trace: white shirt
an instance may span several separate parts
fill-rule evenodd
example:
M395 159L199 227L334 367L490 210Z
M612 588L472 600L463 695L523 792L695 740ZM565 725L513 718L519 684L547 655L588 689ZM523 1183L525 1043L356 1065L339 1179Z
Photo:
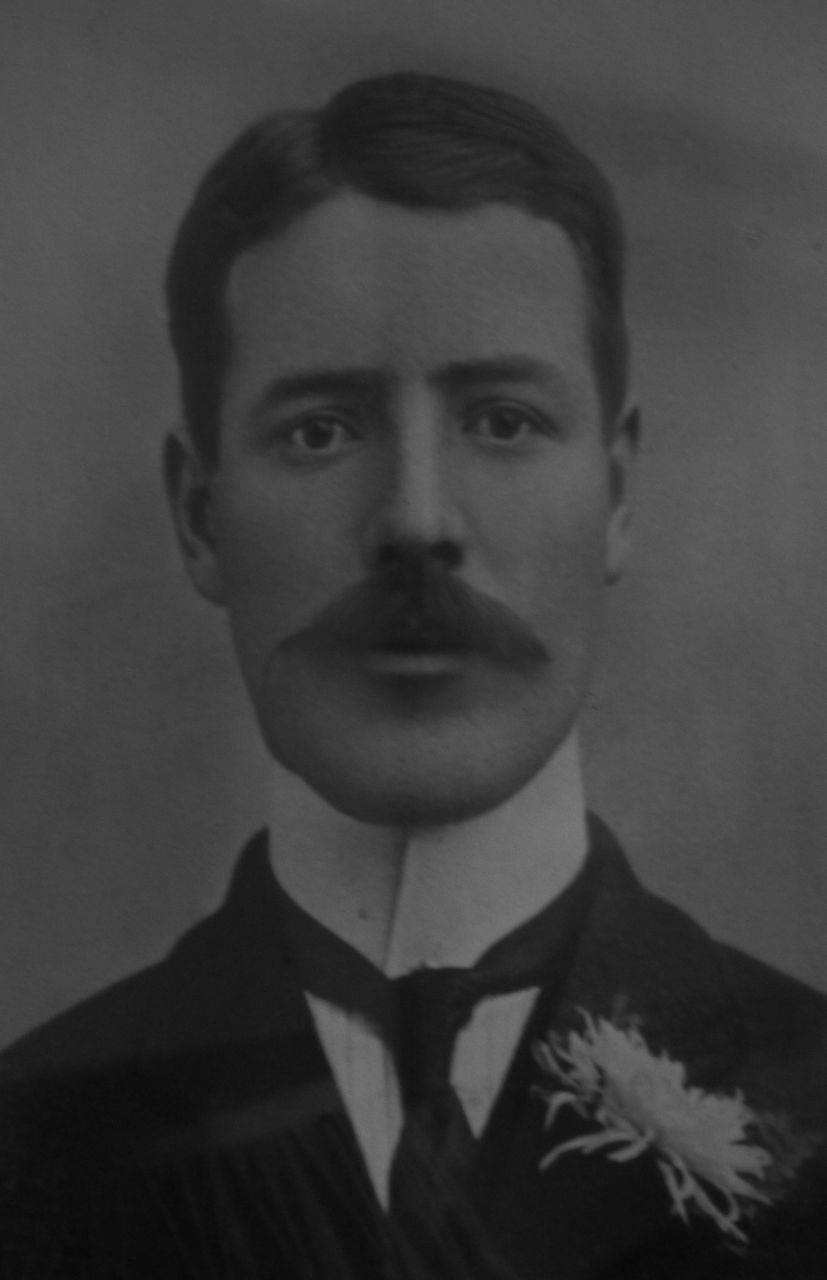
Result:
M438 828L404 831L361 823L333 809L298 778L277 766L273 775L271 859L282 886L301 907L394 978L422 965L472 965L490 945L525 921L563 891L581 867L587 848L585 811L577 741L573 734L540 772L520 792L492 811L467 821ZM394 1060L381 1038L363 1018L309 994L307 999L332 1070L351 1119L380 1202L387 1204L388 1171L404 1118ZM481 1133L536 995L533 989L482 1000L457 1038L450 1076L475 1133Z

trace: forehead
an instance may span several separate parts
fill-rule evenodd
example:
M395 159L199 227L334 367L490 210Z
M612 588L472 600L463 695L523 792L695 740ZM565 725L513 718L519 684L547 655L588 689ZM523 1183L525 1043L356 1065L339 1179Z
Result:
M568 237L557 225L508 206L490 205L468 212L415 211L344 193L313 210L281 235L256 247L238 259L231 273L226 297L234 342L227 391L230 400L246 383L282 370L363 367L384 369L401 378L426 374L448 361L521 354L554 362L572 381L592 381L588 352L586 291L578 258Z

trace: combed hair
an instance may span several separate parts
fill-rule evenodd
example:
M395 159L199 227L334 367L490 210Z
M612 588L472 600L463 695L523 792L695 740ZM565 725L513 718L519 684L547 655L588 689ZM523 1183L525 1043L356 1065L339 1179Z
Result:
M280 233L301 216L342 191L351 191L413 210L470 211L490 203L511 205L561 226L578 254L590 301L590 338L605 420L612 423L624 404L627 378L627 344L622 304L624 249L621 219L611 188L600 171L541 110L508 93L454 80L410 72L357 81L337 94L318 112L275 112L252 125L215 161L201 182L177 232L167 271L166 292L170 335L179 366L184 418L206 462L218 460L222 384L232 352L232 337L225 306L228 276L235 259L256 245Z

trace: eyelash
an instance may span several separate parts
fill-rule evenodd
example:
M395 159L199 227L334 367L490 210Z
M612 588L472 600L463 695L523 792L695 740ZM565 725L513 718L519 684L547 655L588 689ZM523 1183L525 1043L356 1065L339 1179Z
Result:
M278 442L288 450L292 449L309 457L316 455L321 458L325 456L327 451L323 449L316 450L299 446L297 438L299 433L322 423L345 434L352 440L358 438L360 433L352 424L347 415L334 411L318 411L304 416L287 424L277 432Z
M496 400L482 403L474 407L473 411L466 415L465 430L469 431L485 417L497 414L512 415L528 426L527 432L520 431L517 437L500 439L491 436L487 437L487 442L491 447L506 449L536 435L552 437L559 433L558 425L552 418L536 409L519 402Z

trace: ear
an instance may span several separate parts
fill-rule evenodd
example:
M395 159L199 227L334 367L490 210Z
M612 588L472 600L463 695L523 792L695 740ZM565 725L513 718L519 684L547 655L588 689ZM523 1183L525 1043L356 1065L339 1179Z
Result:
M213 486L214 474L206 467L187 430L183 428L169 433L164 444L163 465L165 486L179 545L189 577L198 593L211 602L221 604L224 598L223 580L216 550Z
M607 534L605 579L607 583L614 583L621 578L625 569L630 549L635 475L640 433L640 420L637 408L633 407L625 412L615 424L607 444L610 473L610 516Z

